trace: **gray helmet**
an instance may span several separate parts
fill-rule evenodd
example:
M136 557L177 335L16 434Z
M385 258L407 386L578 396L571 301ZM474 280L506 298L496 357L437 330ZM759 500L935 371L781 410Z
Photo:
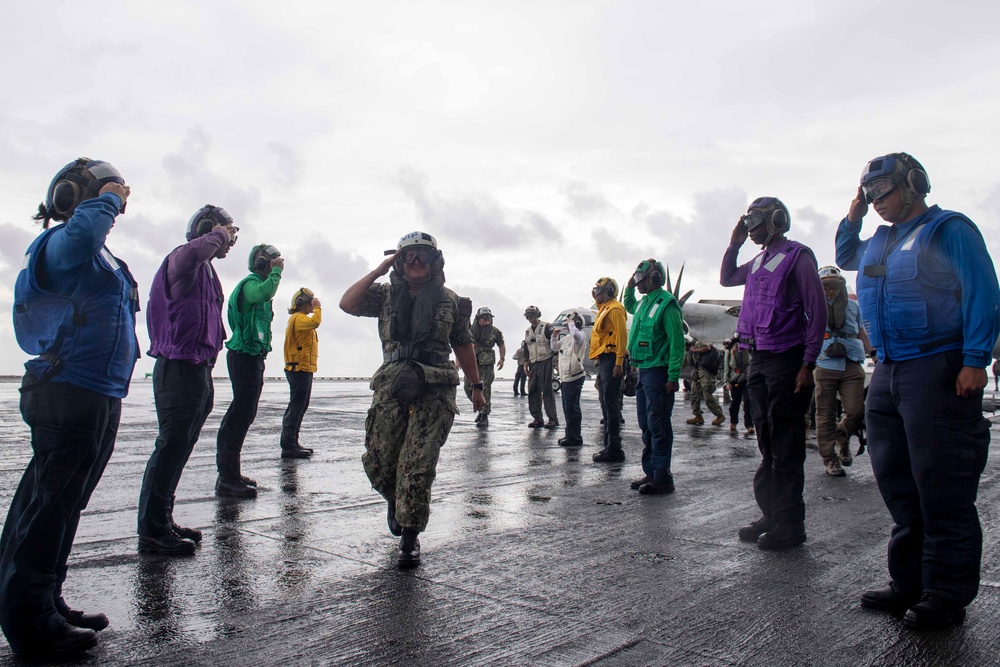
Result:
M479 308L476 314L476 320L483 317L487 317L493 320L493 315L489 307L483 307Z

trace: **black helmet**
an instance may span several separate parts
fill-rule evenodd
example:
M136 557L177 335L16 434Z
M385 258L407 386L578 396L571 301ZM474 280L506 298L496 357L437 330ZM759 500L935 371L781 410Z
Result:
M756 199L749 205L747 214L743 217L743 221L748 231L753 229L762 224L766 224L769 234L784 233L790 230L790 214L787 208L781 200L775 197L761 197Z
M233 219L223 208L209 204L206 204L195 213L188 222L186 234L186 240L190 241L210 232L214 227L218 226L233 225Z
M103 186L112 182L124 185L125 181L121 173L108 162L82 157L60 169L52 180L48 189L45 203L40 205L36 219L45 221L46 226L50 219L62 221L68 220L81 202L97 197Z

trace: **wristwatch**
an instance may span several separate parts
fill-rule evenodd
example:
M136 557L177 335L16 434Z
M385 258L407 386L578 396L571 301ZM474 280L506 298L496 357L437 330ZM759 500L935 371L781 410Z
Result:
M802 364L805 366L811 371L815 370L816 366L816 362L810 362Z
M477 383L471 383L471 386L473 390L477 389L482 390L484 389L484 385L481 381Z

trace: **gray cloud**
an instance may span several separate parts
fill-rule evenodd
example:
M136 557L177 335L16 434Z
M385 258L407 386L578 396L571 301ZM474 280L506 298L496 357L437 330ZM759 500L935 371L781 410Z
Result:
M261 193L256 187L242 187L215 173L208 166L208 156L211 149L211 138L203 128L196 126L187 130L180 149L163 157L162 164L168 178L168 185L175 201L198 202L192 212L200 205L210 203L223 207L239 222L260 209Z
M596 245L597 255L600 260L610 263L636 263L644 258L652 256L656 253L649 247L641 247L623 240L619 235L614 234L608 228L598 227L592 231L592 237Z
M405 165L398 169L395 182L414 206L421 222L428 226L428 231L437 235L448 235L452 240L477 249L513 248L531 245L536 237L535 232L548 239L561 240L562 236L554 225L540 214L526 211L522 216L527 225L514 225L508 222L502 207L489 195L478 193L464 198L446 199L431 191L427 175Z
M600 192L593 189L585 182L576 180L565 184L561 189L567 200L567 210L573 216L581 218L593 218L618 213L618 209Z
M287 186L296 185L301 179L304 165L301 157L293 147L283 142L273 141L266 144L267 151L272 160L268 165L268 172L275 183Z
M535 211L524 211L523 218L530 230L549 240L559 242L563 240L563 236L554 223Z

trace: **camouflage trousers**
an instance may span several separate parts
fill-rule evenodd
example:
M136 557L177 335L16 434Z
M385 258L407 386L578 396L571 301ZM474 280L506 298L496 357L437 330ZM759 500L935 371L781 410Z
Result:
M480 382L484 385L483 391L485 399L485 406L481 413L484 415L489 415L491 411L491 386L495 378L494 367L492 364L478 366ZM470 401L472 400L472 388L470 380L467 376L464 382L464 389L466 394Z
M692 372L692 382L690 394L690 402L692 413L696 416L701 416L703 412L701 405L703 398L709 411L717 417L725 415L714 393L716 386L716 377L700 367Z
M374 489L387 499L396 503L396 519L402 526L422 531L427 527L430 511L431 487L436 475L436 466L441 448L447 439L455 417L455 386L429 388L417 401L410 405L382 396L377 390L366 420L365 453L361 456L365 471Z

